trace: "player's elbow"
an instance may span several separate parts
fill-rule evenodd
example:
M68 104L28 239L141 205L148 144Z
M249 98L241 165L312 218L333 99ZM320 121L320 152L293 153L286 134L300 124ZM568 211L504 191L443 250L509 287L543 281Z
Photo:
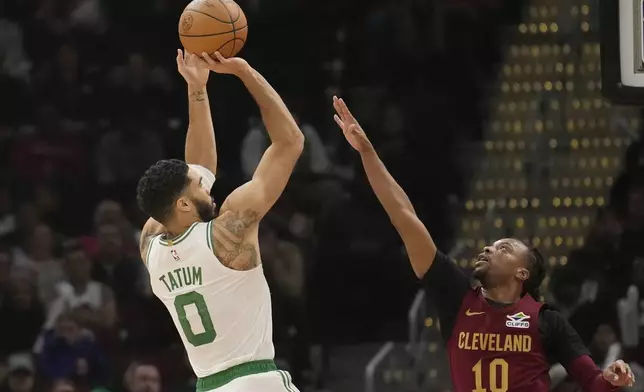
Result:
M305 139L305 137L302 132L298 130L299 131L295 133L293 138L291 142L291 147L297 154L301 155L304 149Z
M292 157L296 159L300 157L304 149L305 139L303 134L298 131L288 138L272 144L279 145L280 155Z

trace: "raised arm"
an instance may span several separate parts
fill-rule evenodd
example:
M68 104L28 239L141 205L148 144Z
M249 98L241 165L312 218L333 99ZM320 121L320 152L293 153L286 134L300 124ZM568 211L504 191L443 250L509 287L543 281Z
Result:
M202 166L211 171L213 175L217 172L217 153L214 129L206 86L210 70L207 63L202 59L194 54L183 53L179 49L176 58L178 71L186 80L188 87L189 115L189 123L185 145L185 162Z
M343 100L334 97L334 107L337 113L334 118L352 147L360 153L362 163L370 184L376 195L403 241L415 274L420 278L424 276L431 266L435 258L437 249L432 238L427 229L417 216L412 204L404 191L390 174L383 163L379 158L373 146Z
M206 54L202 54L214 72L236 75L244 84L258 105L266 128L269 134L271 144L264 154L251 180L231 193L222 206L220 214L230 211L247 216L253 216L253 224L265 215L281 195L292 173L296 163L303 150L304 137L293 117L278 94L264 78L245 61L239 58L225 59L217 52L215 61Z

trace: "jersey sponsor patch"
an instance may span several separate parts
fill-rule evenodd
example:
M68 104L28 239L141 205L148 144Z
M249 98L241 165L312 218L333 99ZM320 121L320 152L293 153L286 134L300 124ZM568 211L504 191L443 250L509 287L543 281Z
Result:
M511 315L506 316L508 320L506 322L506 326L512 328L528 329L530 325L528 320L531 317L521 312Z

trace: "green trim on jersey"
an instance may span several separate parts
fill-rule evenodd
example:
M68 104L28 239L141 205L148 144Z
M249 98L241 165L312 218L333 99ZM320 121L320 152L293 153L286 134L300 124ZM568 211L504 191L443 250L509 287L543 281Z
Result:
M282 379L283 385L287 392L296 392L293 388L293 384L292 383L290 374L288 372L281 370L276 371L279 373Z
M220 387L238 378L255 374L265 373L278 370L273 360L260 360L242 363L217 373L198 379L196 385L196 392L206 392Z
M145 265L148 266L150 252L152 248L154 241L158 236L154 236L150 238L145 257L145 260L143 260Z
M207 244L210 250L214 252L212 227L213 225L214 220L210 220L212 221L208 222L206 229L207 240Z
M163 238L163 236L159 239L159 243L162 245L167 246L172 246L176 245L187 238L187 237L193 230L199 222L194 222L188 229L181 234L172 239L167 240Z

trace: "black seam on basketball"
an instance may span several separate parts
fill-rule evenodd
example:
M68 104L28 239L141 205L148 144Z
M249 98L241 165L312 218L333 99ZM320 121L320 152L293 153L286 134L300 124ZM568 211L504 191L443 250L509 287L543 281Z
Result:
M219 0L220 3L224 8L228 14L230 19L230 22L233 26L233 47L230 53L231 53L230 56L233 56L234 51L235 53L235 49L236 33L234 27L234 23L233 18L225 3L221 0Z
M208 54L212 56L216 52L220 50L229 43L238 40L243 42L241 43L245 43L245 41L240 38L234 38L222 44L219 48L214 51ZM233 47L234 49L234 44Z
M232 22L233 24L237 22L241 17L242 11L240 6L238 5L237 4L238 9L238 13L237 18L233 21ZM231 18L232 20L232 16L231 14Z
M187 34L179 34L180 36L185 37L206 37L222 35L232 33L236 33L234 32L239 31L247 27L247 25L244 26L237 29L232 29L234 30L219 33L207 34L197 34L193 35Z
M190 8L189 8L184 11L189 11L204 15L223 23L229 24L233 24L233 22L220 19L216 17L201 11ZM226 10L230 18L230 14L226 8Z

